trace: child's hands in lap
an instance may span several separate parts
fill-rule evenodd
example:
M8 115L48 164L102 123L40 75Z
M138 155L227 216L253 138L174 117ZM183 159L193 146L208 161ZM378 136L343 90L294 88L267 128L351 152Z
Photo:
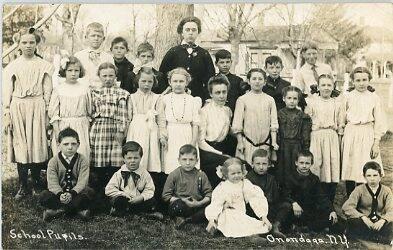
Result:
M199 202L191 197L187 198L182 198L182 201L188 206L192 208L194 207L198 207L199 206Z
M303 211L300 205L296 202L295 201L292 205L294 214L296 217L300 217L303 212Z
M279 149L279 145L276 143L272 143L272 146L275 151L277 151Z
M71 193L66 192L66 193L61 194L60 197L60 202L63 204L67 204L71 202L72 198L72 197Z
M385 222L385 220L383 219L381 219L379 220L372 225L372 229L377 230L375 231L380 231L383 226Z
M144 199L143 196L140 195L132 198L130 197L129 203L132 204L137 204L143 202Z

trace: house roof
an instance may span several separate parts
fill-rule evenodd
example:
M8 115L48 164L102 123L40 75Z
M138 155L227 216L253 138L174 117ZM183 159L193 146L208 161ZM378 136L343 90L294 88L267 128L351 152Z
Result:
M241 42L246 43L258 43L262 46L269 46L269 47L290 41L288 26L264 26L264 28L254 29L250 28L246 30L241 39ZM293 42L303 42L304 40L311 41L315 42L319 44L330 44L330 46L326 46L334 49L338 47L338 43L325 32L318 30L314 31L312 35L305 38L302 35L302 28L299 24L293 27L293 35L296 39L293 40ZM202 33L200 39L202 43L208 42L209 43L229 43L229 39L225 39L225 32L222 30L213 30L211 31Z

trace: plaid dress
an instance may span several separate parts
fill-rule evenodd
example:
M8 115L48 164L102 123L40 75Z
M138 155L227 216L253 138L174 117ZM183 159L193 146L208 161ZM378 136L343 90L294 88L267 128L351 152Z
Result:
M121 152L122 143L118 142L115 135L119 132L125 132L128 121L127 101L129 96L128 92L116 86L110 87L112 88L103 87L99 89L92 90L92 112L93 122L90 133L91 159L91 167L119 167L124 164Z

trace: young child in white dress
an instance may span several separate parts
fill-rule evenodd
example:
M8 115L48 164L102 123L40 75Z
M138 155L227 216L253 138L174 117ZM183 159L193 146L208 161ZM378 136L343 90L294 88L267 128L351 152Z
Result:
M245 167L239 159L235 158L231 158L225 161L221 169L222 175L225 180L218 185L214 190L212 196L211 204L205 208L205 215L209 223L206 230L211 233L218 229L226 237L243 237L268 233L272 226L267 218L268 210L268 203L261 188L252 184L249 180L245 179ZM254 212L259 219L251 217L246 214L246 203L249 203Z
M384 175L380 153L379 143L382 136L386 131L386 125L382 108L379 96L374 92L370 92L367 88L371 79L371 73L366 67L357 67L351 72L350 76L354 84L355 89L346 95L343 102L343 108L345 111L345 127L342 145L342 179L346 181L347 195L349 196L354 189L356 183L365 183L362 172L362 167L367 162L373 160L380 164L382 168L382 175Z
M78 133L79 137L80 145L77 151L89 159L90 155L89 132L91 109L91 99L89 87L85 84L81 83L78 79L84 77L85 71L80 61L76 57L72 56L70 57L66 57L61 60L60 70L59 73L60 77L65 77L65 82L59 85L53 90L48 110L48 115L53 128L53 136L51 145L54 156L59 152L58 145L58 135L60 131L68 127L72 128Z
M312 95L306 99L307 105L305 111L312 119L312 127L310 149L314 156L314 163L310 170L320 178L322 188L329 197L330 201L333 203L337 184L340 180L340 143L343 132L342 116L344 115L341 106L340 97L331 97L334 86L334 81L332 75L324 74L318 77L318 85L319 95Z
M190 82L191 78L190 74L183 68L176 68L168 73L168 77L172 92L164 96L159 100L158 107L158 112L159 138L163 152L163 164L162 169L167 175L177 168L178 162L177 157L180 147L186 144L197 145L198 137L199 111L201 107L201 99L198 97L194 97L186 93L186 85ZM196 167L199 169L199 162Z
M257 148L263 148L269 151L271 146L274 150L278 150L277 137L278 124L276 107L274 99L270 96L261 91L265 84L266 74L262 69L251 69L246 76L251 87L251 91L237 99L232 128L233 133L236 134L238 142L237 147L236 156L241 158L251 164L252 164L252 154Z
M144 153L141 160L140 166L150 172L161 172L160 153L159 149L158 128L156 121L157 112L156 110L156 106L159 95L152 92L151 89L157 82L155 75L151 68L143 67L138 73L135 80L138 82L138 89L135 94L131 94L129 102L129 118L132 120L129 126L127 136L127 141L133 141L137 142L142 146Z

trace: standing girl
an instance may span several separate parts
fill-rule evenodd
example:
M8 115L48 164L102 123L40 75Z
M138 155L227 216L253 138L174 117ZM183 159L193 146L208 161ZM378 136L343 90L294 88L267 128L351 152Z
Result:
M54 71L52 65L36 55L36 45L40 42L40 38L33 27L25 31L20 32L19 47L22 55L12 62L5 68L4 75L4 123L6 131L12 136L12 147L7 150L14 150L14 157L11 161L16 162L18 171L20 187L15 197L17 200L22 198L28 194L28 169L30 168L33 180L33 194L39 192L40 178L40 170L47 168L45 163L48 159L48 152L46 131L47 123L47 119L46 114L52 90L52 86L51 77Z
M342 179L346 181L347 196L353 191L356 183L365 183L362 173L362 167L367 162L372 160L378 162L381 167L382 165L379 146L380 139L386 131L386 126L382 109L380 102L380 98L373 92L368 91L367 88L371 79L371 73L366 67L356 67L350 75L356 89L347 94L344 99L343 106L345 113L345 126L342 149ZM383 167L382 174L383 176Z
M159 95L153 93L152 90L153 85L157 84L157 80L151 68L142 67L136 76L135 80L138 84L138 88L137 92L131 95L129 101L130 120L132 120L129 127L127 135L127 141L134 141L139 143L143 149L143 154L140 165L142 167L150 172L161 172L160 153L159 149L158 130L156 119L157 112L156 110L156 106Z
M224 162L221 169L222 175L225 181L220 183L214 190L212 196L211 204L206 207L205 213L206 217L209 222L207 230L211 233L218 229L226 237L245 237L269 232L271 228L271 224L267 218L268 210L268 203L261 188L254 185L248 180L244 178L246 173L245 166L238 158L230 158ZM252 218L246 214L246 203L249 203L256 216L261 219Z
M238 141L236 155L251 164L252 164L252 155L255 150L259 148L263 148L269 150L271 145L274 150L278 150L278 145L276 141L276 135L278 127L277 112L275 102L273 98L263 92L262 89L265 84L266 74L262 69L255 68L250 70L246 76L251 87L251 91L237 99L232 128L234 134L236 134Z
M311 118L301 110L297 108L299 101L302 96L302 94L299 88L292 86L288 86L283 89L283 97L286 107L282 108L278 113L279 131L279 143L280 147L278 161L278 168L276 173L276 177L280 183L283 183L285 178L292 176L292 172L296 170L295 162L297 159L297 154L303 150L309 150L310 144L311 122Z
M312 127L310 149L314 156L314 163L310 170L319 177L325 192L329 197L332 203L333 202L337 185L340 180L340 154L339 137L341 137L343 133L343 125L339 123L343 120L339 117L343 115L340 109L341 107L341 102L336 98L330 97L334 88L334 81L332 75L324 74L318 77L318 84L319 96L313 95L309 98L307 98L307 105L305 111L312 119Z
M70 127L78 133L80 141L78 152L89 158L90 156L89 134L89 130L91 110L91 101L89 87L85 84L79 82L78 79L83 77L85 73L84 69L79 60L76 57L72 56L68 58L66 57L61 60L60 70L59 73L60 77L65 77L65 82L57 86L52 93L48 111L48 115L51 120L50 122L53 126L53 134L52 147L53 155L58 154L57 139L59 132L67 127Z
M190 82L191 78L190 74L183 68L177 68L168 72L168 77L172 92L163 96L158 105L159 117L158 115L159 136L162 147L165 151L163 159L163 169L166 174L172 173L171 172L178 167L178 154L180 147L186 144L191 144L195 146L197 144L198 136L199 112L201 105L201 99L198 97L193 97L185 92L187 84Z
M90 133L91 161L92 171L95 189L103 195L103 189L115 171L117 171L123 163L122 152L122 144L125 137L129 121L127 104L129 96L128 92L115 85L116 73L116 67L111 63L102 63L98 69L98 75L102 83L101 87L92 91L92 112L93 122Z

